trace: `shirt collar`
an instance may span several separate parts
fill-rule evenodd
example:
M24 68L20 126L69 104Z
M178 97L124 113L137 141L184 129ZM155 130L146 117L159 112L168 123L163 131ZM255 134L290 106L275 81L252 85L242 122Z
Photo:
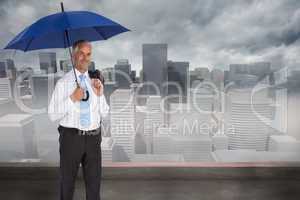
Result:
M75 68L75 72L77 77L78 80L79 78L79 77L82 73ZM89 79L88 70L83 74L86 76L86 79Z

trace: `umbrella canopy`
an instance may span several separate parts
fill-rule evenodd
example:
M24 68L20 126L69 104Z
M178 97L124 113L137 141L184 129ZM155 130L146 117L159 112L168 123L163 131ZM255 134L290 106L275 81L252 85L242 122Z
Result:
M107 18L95 13L87 11L73 11L65 12L64 10L63 3L61 3L62 12L47 16L40 19L26 28L21 32L11 41L8 44L4 49L13 49L25 51L54 48L68 48L71 57L71 51L70 46L75 42L81 40L92 41L105 40L118 34L119 34L130 30ZM73 59L71 59L75 80L77 87L80 87L77 78L74 67ZM88 92L87 95L86 101L88 98Z
M96 41L101 40L105 40L120 33L125 32L130 30L113 21L98 14L92 12L86 11L74 11L64 12L65 11L44 17L40 19L28 27L20 33L11 41L8 44L4 49L15 49L25 51L54 48L67 48L75 42L79 40Z

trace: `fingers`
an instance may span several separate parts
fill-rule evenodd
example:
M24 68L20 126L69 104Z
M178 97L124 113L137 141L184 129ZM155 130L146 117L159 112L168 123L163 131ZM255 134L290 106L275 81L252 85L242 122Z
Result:
M99 88L102 87L102 84L100 80L98 79L93 79L93 84L95 88Z
M103 93L103 86L102 82L98 79L92 79L92 86L94 87L92 87L96 95L99 96Z
M76 92L83 93L85 91L83 89L79 87L80 88L76 88Z

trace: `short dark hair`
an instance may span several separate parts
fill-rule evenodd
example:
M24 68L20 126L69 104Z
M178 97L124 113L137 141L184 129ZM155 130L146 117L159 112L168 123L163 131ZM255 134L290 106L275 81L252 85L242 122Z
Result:
M87 40L77 40L79 41L75 41L72 46L72 50L74 51L81 43L90 42Z

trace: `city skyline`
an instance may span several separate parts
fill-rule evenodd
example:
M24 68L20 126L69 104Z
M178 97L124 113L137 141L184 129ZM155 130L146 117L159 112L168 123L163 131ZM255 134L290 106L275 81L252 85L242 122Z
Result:
M187 1L157 1L145 2L129 1L125 2L119 1L108 2L95 0L84 3L64 0L66 10L90 10L111 18L129 27L132 31L106 41L93 43L95 61L101 68L112 67L118 58L126 58L130 61L133 70L140 70L142 66L142 43L166 43L170 48L168 55L173 60L190 62L190 69L201 67L227 69L230 63L247 63L257 61L264 61L271 62L274 67L282 67L299 61L296 54L300 51L299 42L299 14L300 2L295 0L289 1L280 1L272 2L268 0L260 1L201 1L197 2ZM0 1L0 18L2 26L0 44L1 48L20 31L25 27L46 14L51 14L60 10L59 1L44 2L33 0L19 2L15 1ZM6 51L8 58L16 58L17 67L21 63L27 64L38 63L37 52L26 53ZM63 59L63 55L67 55L66 51L61 50L57 51L59 59ZM123 7L127 9L119 9Z
M258 1L234 1L234 3L212 1L192 2L171 1L157 2L143 2L131 1L127 3L117 1L109 2L101 1L96 4L97 0L77 5L67 0L64 3L66 10L89 10L99 13L125 25L132 31L106 41L92 43L94 52L89 70L97 68L101 70L106 80L104 94L110 107L110 115L99 122L103 129L104 160L111 162L148 161L176 160L181 162L258 161L262 159L299 161L300 140L298 120L300 91L300 71L297 53L300 49L298 37L298 22L300 18L300 4L295 1L284 2ZM5 135L5 144L15 144L16 139L29 134L26 140L18 140L20 149L14 155L14 149L4 145L0 160L23 158L31 158L49 161L57 161L57 135L54 135L57 123L50 122L47 113L47 107L56 83L66 73L72 73L67 50L47 49L47 50L24 53L17 51L0 51L0 126L4 133L14 132L14 135ZM6 42L26 24L30 24L38 18L51 13L59 12L59 1L46 2L36 5L34 0L19 3L15 1L1 1L0 6L0 14L4 29L1 33L0 46ZM24 65L35 70L23 69ZM117 9L123 6L129 9ZM139 19L138 14L144 14Z
M141 160L145 162L156 161L169 161L176 160L180 162L189 162L194 161L198 162L241 161L240 155L244 156L242 161L277 160L294 161L299 159L296 155L300 148L299 134L293 133L291 124L287 124L291 119L286 116L285 112L289 112L287 101L291 102L297 92L287 85L285 86L297 71L286 73L281 70L273 73L270 68L270 63L262 62L244 64L234 64L230 66L229 77L235 84L227 91L224 78L219 71L202 68L194 70L192 74L182 73L183 76L195 76L194 84L188 87L187 102L169 102L170 107L166 109L160 105L164 100L163 96L149 96L139 95L132 84L131 90L120 87L113 88L106 97L110 99L110 117L104 120L107 127L104 127L103 160L107 162L135 162ZM19 111L15 114L3 109L8 106L13 109L17 108L13 100L7 92L11 91L10 84L14 79L7 77L1 78L2 96L8 98L8 102L2 102L1 130L13 131L15 135L33 134L23 143L19 141L24 146L17 152L24 150L23 159L32 158L39 162L46 160L52 162L57 159L57 151L53 149L57 137L52 133L55 129L55 123L50 122L46 112L35 115L34 113L28 114ZM33 74L30 81L33 85L30 97L27 102L35 106L47 106L47 94L53 90L48 83L55 83L60 76L46 73L53 60L53 54L41 55L41 67L46 64L45 74ZM168 62L168 66L173 70L168 72L168 76L172 77L171 81L179 82L181 78L173 75L175 62ZM15 159L10 148L3 146L5 151L0 159ZM117 64L130 69L128 60L119 60ZM160 54L156 54L148 62L148 66L156 62L156 57L160 58ZM210 87L219 82L225 87ZM188 63L176 63L186 69ZM274 82L264 78L270 76L274 75ZM261 85L268 86L261 91L256 88ZM12 122L22 128L6 125ZM219 97L226 92L225 102ZM144 56L151 55L151 51L145 51ZM147 101L136 101L140 97ZM6 137L9 141L17 137ZM289 94L285 93L286 88L291 92ZM286 76L286 81L283 81L282 76ZM162 53L166 55L166 48ZM10 60L10 66L14 63ZM160 67L164 67L163 62ZM130 71L126 71L127 76ZM258 151L263 153L258 155ZM280 158L275 156L280 154ZM39 150L38 154L34 153ZM164 61L168 60L164 57Z

